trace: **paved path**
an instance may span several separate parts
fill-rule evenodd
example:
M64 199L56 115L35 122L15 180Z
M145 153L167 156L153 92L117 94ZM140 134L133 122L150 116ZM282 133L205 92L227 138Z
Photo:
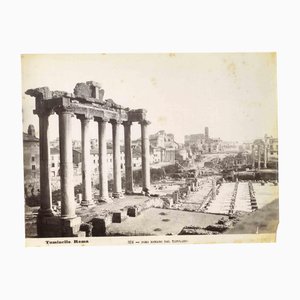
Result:
M234 211L241 211L248 212L252 212L252 210L250 198L249 187L248 182L240 182L238 186L238 187L235 204Z
M229 212L232 195L234 188L235 183L233 182L231 183L223 183L221 187L219 188L219 192L215 200L213 200L206 210L207 213L228 214Z

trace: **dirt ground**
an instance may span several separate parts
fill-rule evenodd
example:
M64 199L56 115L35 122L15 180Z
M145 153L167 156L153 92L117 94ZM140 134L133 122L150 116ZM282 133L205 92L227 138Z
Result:
M128 236L137 235L166 235L170 234L177 235L181 231L184 226L190 226L205 227L215 223L224 216L220 215L198 213L166 209L150 208L137 217L133 217L127 218L123 223L114 223L109 226L108 233L111 235L130 235Z
M225 234L244 234L267 233L275 233L279 222L279 203L278 198L272 202L268 204L261 209L249 214L244 217L236 224L234 228L226 231Z

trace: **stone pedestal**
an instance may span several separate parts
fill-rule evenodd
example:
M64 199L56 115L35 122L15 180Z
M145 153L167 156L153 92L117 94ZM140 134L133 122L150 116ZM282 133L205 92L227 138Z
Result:
M78 236L79 230L80 232L81 219L80 217L76 217L71 219L62 219L58 216L52 216L50 217L38 217L37 222L37 227L38 237L73 237Z
M80 231L81 219L80 217L74 217L76 218L68 219L61 219L61 236L64 237L72 237L77 236L79 231Z
M41 238L50 237L60 237L61 235L61 222L59 217L57 216L38 216L37 221L37 231L38 237L43 237Z

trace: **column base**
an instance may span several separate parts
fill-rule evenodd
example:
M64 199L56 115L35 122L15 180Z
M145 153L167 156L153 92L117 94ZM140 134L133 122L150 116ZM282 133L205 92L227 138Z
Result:
M61 215L60 218L62 220L68 220L75 219L77 217L75 213L74 215Z
M108 197L102 196L99 197L99 202L113 203L112 202L114 201L112 199L107 196Z
M51 217L55 215L52 209L50 208L45 210L39 209L38 212L38 216L43 217Z
M113 192L112 195L113 198L124 198L124 194L121 192Z
M96 205L96 203L94 201L90 200L82 200L80 204L81 206L86 207L91 207Z
M126 190L125 193L125 195L133 195L134 193L134 191L132 190Z

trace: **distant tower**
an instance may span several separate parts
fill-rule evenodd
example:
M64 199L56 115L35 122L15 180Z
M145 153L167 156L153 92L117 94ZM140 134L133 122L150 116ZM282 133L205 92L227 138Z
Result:
M205 139L208 140L209 138L209 128L207 127L205 127Z
M28 127L28 135L33 136L31 137L35 137L35 130L34 125L30 124Z

